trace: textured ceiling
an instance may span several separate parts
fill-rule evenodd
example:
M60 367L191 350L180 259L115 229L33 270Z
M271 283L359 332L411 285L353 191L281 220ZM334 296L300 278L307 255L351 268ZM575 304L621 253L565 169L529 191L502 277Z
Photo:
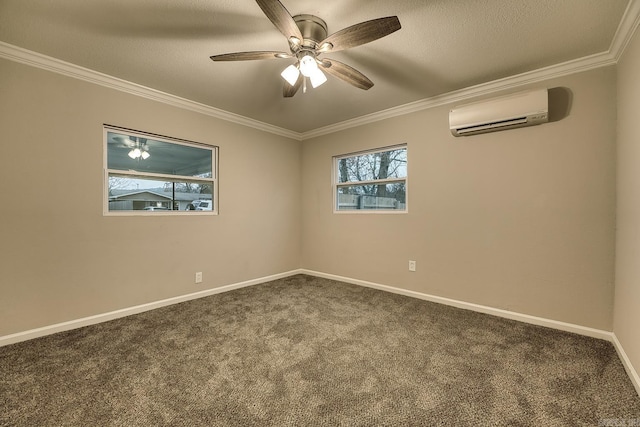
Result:
M280 0L291 14L314 14L325 20L331 33L359 22L385 16L398 15L402 30L371 43L327 56L354 66L376 84L368 91L360 90L330 76L326 84L286 100L282 96L283 81L279 74L292 60L282 59L234 62L211 62L209 55L241 51L266 50L288 51L286 38L270 23L254 0L0 0L0 41L138 84L295 132L305 132L479 84L609 51L628 4L629 0L395 0Z

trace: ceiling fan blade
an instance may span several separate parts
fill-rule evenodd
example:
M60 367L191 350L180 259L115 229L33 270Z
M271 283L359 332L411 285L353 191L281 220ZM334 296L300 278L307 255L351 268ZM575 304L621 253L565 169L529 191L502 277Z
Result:
M240 52L216 55L209 57L214 61L231 61L254 60L268 59L285 58L290 58L291 54L283 52L273 51L251 51L249 52Z
M323 59L320 64L324 71L354 86L364 90L370 89L375 84L363 74L352 67L348 65L338 61L330 59Z
M301 32L292 16L282 4L277 0L256 0L261 9L278 30L289 40L294 36L301 43L303 39Z
M136 145L135 142L128 138L123 136L117 136L112 137L114 140L118 141L119 144L123 147L133 148Z
M283 92L283 96L286 97L293 97L297 92L301 86L304 78L303 76L299 75L297 80L295 84L293 86L291 85L287 82L284 83Z
M365 44L388 35L400 29L401 25L397 16L391 16L367 21L348 27L329 36L319 44L321 52L332 52L346 49Z

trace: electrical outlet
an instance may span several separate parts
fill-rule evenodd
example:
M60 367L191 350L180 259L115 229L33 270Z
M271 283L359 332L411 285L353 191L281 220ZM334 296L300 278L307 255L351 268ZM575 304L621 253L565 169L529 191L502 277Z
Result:
M412 260L409 260L409 271L415 272L416 270L416 261Z
M202 283L203 279L203 273L201 272L196 272L195 275L195 283Z

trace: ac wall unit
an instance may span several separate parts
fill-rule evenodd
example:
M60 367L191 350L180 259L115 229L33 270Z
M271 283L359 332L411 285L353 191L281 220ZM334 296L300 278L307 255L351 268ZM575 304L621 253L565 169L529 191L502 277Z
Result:
M457 137L504 130L535 125L548 122L548 94L547 89L540 89L521 92L459 106L450 110L449 117L451 133Z

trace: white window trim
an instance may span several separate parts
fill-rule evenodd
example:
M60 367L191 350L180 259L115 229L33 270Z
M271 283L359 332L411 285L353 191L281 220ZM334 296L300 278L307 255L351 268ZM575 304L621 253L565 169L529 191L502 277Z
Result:
M333 186L332 196L333 214L362 214L366 215L377 214L388 214L395 215L409 213L409 148L407 143L406 143L366 150L359 151L332 156L332 188ZM388 151L403 148L407 150L407 176L404 178L390 178L375 180L360 181L345 183L338 183L337 176L338 178L337 164L340 159L366 154ZM404 182L406 191L405 200L405 210L387 209L366 209L338 210L337 201L338 195L337 191L339 187L358 185L364 185L373 183L380 184L392 183L395 182Z
M103 216L151 216L155 217L160 216L214 216L219 214L218 169L219 171L218 158L219 147L172 137L139 131L111 125L103 124ZM160 141L180 145L208 149L212 151L212 178L195 178L191 176L169 175L132 171L108 169L108 154L107 131L125 133L132 136L147 138L151 138ZM212 188L214 200L212 211L184 211L174 210L150 212L142 210L122 211L109 211L109 175L110 175L118 175L133 176L143 178L152 178L165 179L169 181L192 182L199 182L208 181L212 183Z

